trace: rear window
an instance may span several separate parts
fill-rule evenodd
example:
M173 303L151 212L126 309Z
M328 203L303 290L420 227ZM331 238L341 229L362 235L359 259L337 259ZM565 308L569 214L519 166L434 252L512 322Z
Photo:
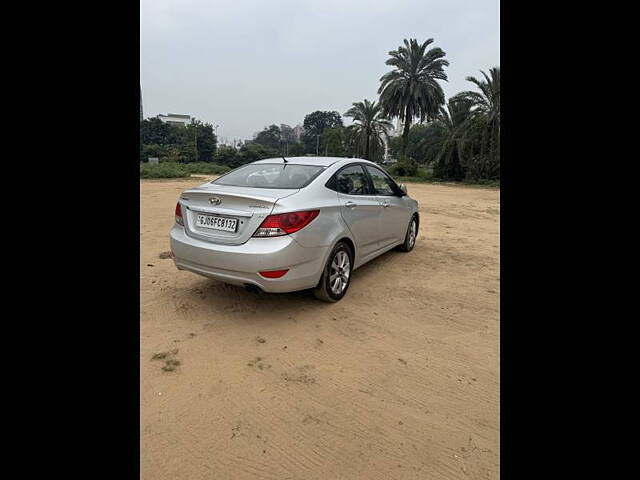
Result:
M292 189L296 189L303 188L316 178L325 168L321 166L289 164L284 163L280 164L252 164L241 167L226 174L211 182L213 184L261 188Z

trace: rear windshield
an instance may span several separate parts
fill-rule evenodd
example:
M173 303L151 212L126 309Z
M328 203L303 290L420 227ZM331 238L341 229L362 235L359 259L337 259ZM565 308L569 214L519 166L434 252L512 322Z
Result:
M233 186L243 186L259 188L294 189L303 188L316 178L326 167L310 165L287 164L283 163L281 164L252 164L241 167L226 174L211 182L215 184Z

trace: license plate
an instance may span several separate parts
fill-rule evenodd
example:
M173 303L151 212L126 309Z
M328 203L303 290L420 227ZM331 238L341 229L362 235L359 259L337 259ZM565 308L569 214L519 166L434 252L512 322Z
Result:
M196 226L214 230L218 230L230 232L236 232L238 219L201 214L197 214Z

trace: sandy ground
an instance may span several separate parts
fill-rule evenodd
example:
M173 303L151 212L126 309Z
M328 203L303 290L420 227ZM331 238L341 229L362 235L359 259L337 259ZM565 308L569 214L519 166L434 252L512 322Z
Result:
M141 181L141 345L141 479L498 479L499 467L499 190L408 184L409 193L419 201L422 220L418 244L412 253L390 252L355 271L347 297L336 304L320 303L309 293L256 294L175 269L172 259L158 258L166 250L176 201L181 190L203 182L202 178L185 181ZM161 352L170 352L162 359L151 359ZM174 371L163 371L164 366L173 364Z

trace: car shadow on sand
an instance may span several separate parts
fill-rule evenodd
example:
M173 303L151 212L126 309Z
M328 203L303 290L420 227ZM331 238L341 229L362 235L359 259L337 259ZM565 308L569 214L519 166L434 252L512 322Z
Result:
M182 291L183 300L188 300L192 307L199 307L222 313L245 313L249 315L257 314L261 311L276 311L283 316L299 314L301 308L315 310L329 310L334 304L321 301L315 298L311 290L305 290L287 293L268 293L209 279L197 277L188 289ZM349 302L349 297L352 290L358 288L358 283L383 275L385 270L394 267L404 254L398 251L392 250L376 258L354 271L348 293L338 304Z

